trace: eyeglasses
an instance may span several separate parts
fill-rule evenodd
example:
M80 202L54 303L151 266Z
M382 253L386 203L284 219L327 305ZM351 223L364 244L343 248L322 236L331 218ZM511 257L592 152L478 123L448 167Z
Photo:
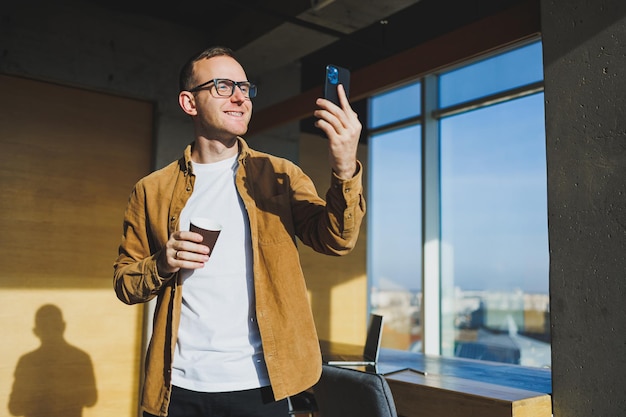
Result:
M217 78L201 84L188 90L190 92L195 92L204 88L212 83L214 84L217 95L224 97L231 97L235 91L235 87L239 87L240 90L246 98L254 98L257 93L257 86L249 81L241 81L237 82L229 79L223 79Z

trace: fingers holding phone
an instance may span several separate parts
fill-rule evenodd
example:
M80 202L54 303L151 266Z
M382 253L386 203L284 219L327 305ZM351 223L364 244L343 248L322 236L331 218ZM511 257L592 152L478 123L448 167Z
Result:
M324 99L318 99L316 103L319 108L313 114L318 118L315 125L325 133L329 140L329 161L334 172L341 178L351 178L356 170L356 154L360 135L362 127L357 115L352 109L348 100L350 84L350 74L347 69L333 65L327 65L324 86Z

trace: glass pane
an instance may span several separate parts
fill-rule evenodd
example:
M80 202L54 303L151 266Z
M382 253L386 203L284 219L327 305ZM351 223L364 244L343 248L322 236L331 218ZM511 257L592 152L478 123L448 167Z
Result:
M373 97L369 100L370 106L369 128L372 129L420 115L421 113L421 82L416 83L401 87Z
M440 101L439 106L443 108L503 91L543 80L542 50L540 41L511 51L440 75Z
M548 275L549 262L547 220L547 189L543 94L531 96L444 119L440 123L441 141L442 315L442 354L536 366L550 366Z
M369 140L369 165L370 169L368 201L368 275L370 279L371 301L372 311L385 316L382 346L407 350L418 344L421 339L420 319L421 260L421 125L416 125L383 134L372 136Z

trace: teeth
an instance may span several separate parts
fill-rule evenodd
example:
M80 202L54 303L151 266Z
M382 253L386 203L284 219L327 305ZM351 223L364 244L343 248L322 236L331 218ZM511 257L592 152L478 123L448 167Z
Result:
M241 116L244 114L241 112L227 112L227 114L234 116Z

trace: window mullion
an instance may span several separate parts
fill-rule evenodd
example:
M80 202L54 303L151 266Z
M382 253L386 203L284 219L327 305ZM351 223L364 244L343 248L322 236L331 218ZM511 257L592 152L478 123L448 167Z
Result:
M422 173L423 189L422 207L423 217L423 237L422 248L423 252L422 295L422 332L423 339L422 348L424 353L437 355L441 354L441 300L440 269L441 249L440 238L441 234L440 219L440 160L439 127L438 120L433 116L438 104L438 80L436 75L430 75L423 78L422 101L424 120L422 127L423 131Z

